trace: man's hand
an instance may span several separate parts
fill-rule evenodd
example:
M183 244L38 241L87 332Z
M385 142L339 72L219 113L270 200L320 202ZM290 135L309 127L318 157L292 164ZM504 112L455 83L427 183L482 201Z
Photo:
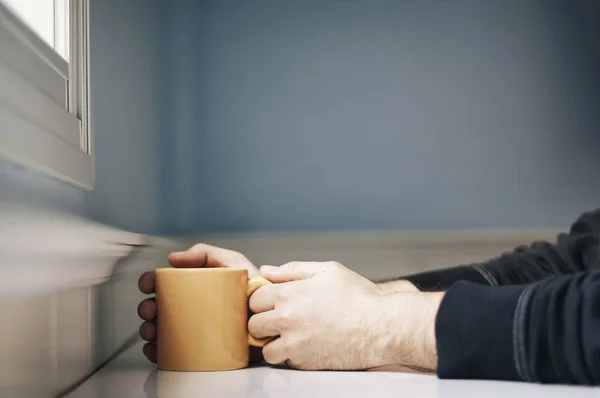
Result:
M171 253L168 258L169 262L173 267L180 268L223 267L230 267L243 269L247 269L250 277L259 275L259 271L247 258L240 253L233 251L203 244L198 244L183 252L179 252ZM148 298L141 302L138 307L138 314L144 321L140 328L140 334L142 338L149 342L143 346L143 352L150 361L156 362L156 326L155 322L157 311L156 303L154 298ZM142 292L148 294L154 293L155 285L154 272L146 272L139 278L139 287Z
M433 370L436 365L434 322L441 297L422 293L408 293L386 294L373 283L337 263L291 263L278 267L261 267L261 275L275 283L261 288L250 299L250 309L257 314L249 319L249 332L256 337L280 336L263 348L263 355L266 361L272 364L286 363L293 368L308 370L339 370L366 369L394 365L408 366L413 368Z

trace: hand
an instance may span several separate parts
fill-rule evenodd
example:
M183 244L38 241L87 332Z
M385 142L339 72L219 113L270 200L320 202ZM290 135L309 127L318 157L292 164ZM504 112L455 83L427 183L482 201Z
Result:
M325 369L362 369L380 366L383 359L373 345L377 345L378 333L374 311L384 294L375 284L337 263L304 263L292 262L279 267L262 266L261 271L262 276L277 284L264 286L250 297L250 308L256 314L249 319L249 332L256 337L281 336L263 348L263 355L266 361L272 364L285 363L295 368L308 370Z
M258 269L244 256L240 253L233 251L204 244L198 244L183 252L177 252L169 254L168 261L173 267L180 268L223 267L230 267L243 269L247 269L250 277L259 275ZM138 314L144 321L140 328L140 334L143 339L149 342L143 346L143 354L152 362L156 362L156 326L155 322L157 311L156 303L154 298L149 298L142 301L138 307ZM143 273L139 280L139 287L142 292L148 294L154 293L155 287L154 271Z
M261 275L276 284L262 287L250 297L250 307L256 314L249 319L249 332L257 338L279 336L263 348L263 355L266 361L272 364L285 363L294 368L305 370L342 370L365 369L398 365L421 370L433 370L436 366L436 356L434 324L441 296L428 293L385 293L373 283L337 263L291 263L278 267L261 267Z

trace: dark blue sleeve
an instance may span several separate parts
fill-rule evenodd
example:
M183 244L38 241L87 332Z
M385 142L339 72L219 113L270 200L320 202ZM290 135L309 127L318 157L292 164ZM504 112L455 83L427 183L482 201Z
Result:
M436 321L436 333L438 353L438 374L440 378L457 378L518 380L534 382L596 385L600 385L600 270L564 276L550 277L534 284L502 287L491 287L468 282L458 282L448 290L441 304Z
M483 263L466 265L440 270L426 272L402 278L411 281L420 291L439 291L446 290L456 282L462 280L493 286L520 285L533 283L552 276L565 275L596 269L600 266L599 258L600 238L600 209L582 214L571 227L569 233L560 234L555 243L545 242L535 242L528 246L522 246L489 261Z

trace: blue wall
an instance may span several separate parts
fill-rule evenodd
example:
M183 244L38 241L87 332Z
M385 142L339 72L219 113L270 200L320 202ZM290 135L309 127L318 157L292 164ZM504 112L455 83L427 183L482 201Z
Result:
M593 0L506 0L502 1L366 0L344 1L322 0L175 0L169 19L169 88L165 103L167 117L161 147L163 151L162 187L163 229L168 232L233 231L380 228L543 227L566 226L582 211L600 204L600 155L600 3Z
M156 232L159 228L160 203L159 198L159 183L160 153L159 142L162 112L161 96L162 66L166 64L163 55L162 40L166 33L163 21L164 0L92 0L91 16L92 36L92 84L95 127L96 163L97 176L95 192L88 197L88 207L91 215L104 222L126 229L149 233Z
M600 135L600 3L594 0L516 0L492 1L352 0L213 0L92 0L92 73L98 189L90 194L0 159L0 199L36 202L90 217L131 231L181 234L209 231L246 231L373 228L549 227L566 225L582 210L597 206Z
M87 216L118 227L139 232L153 232L158 230L159 213L158 186L158 151L160 124L160 84L162 63L160 41L164 35L162 19L162 5L160 0L91 0L92 93L97 177L95 192L89 193L0 159L0 200L29 202Z

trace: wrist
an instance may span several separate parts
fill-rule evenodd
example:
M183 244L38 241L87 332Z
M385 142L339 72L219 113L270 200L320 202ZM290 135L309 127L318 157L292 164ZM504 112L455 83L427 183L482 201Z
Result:
M377 356L379 360L379 366L401 366L408 367L414 370L431 372L437 370L437 351L435 335L435 323L438 310L444 293L397 293L382 295L380 299L380 309L376 311L378 318L377 322L378 334Z
M383 292L387 294L391 293L406 292L419 292L419 290L414 284L407 280L395 280L393 281L381 282L376 285L383 291Z

